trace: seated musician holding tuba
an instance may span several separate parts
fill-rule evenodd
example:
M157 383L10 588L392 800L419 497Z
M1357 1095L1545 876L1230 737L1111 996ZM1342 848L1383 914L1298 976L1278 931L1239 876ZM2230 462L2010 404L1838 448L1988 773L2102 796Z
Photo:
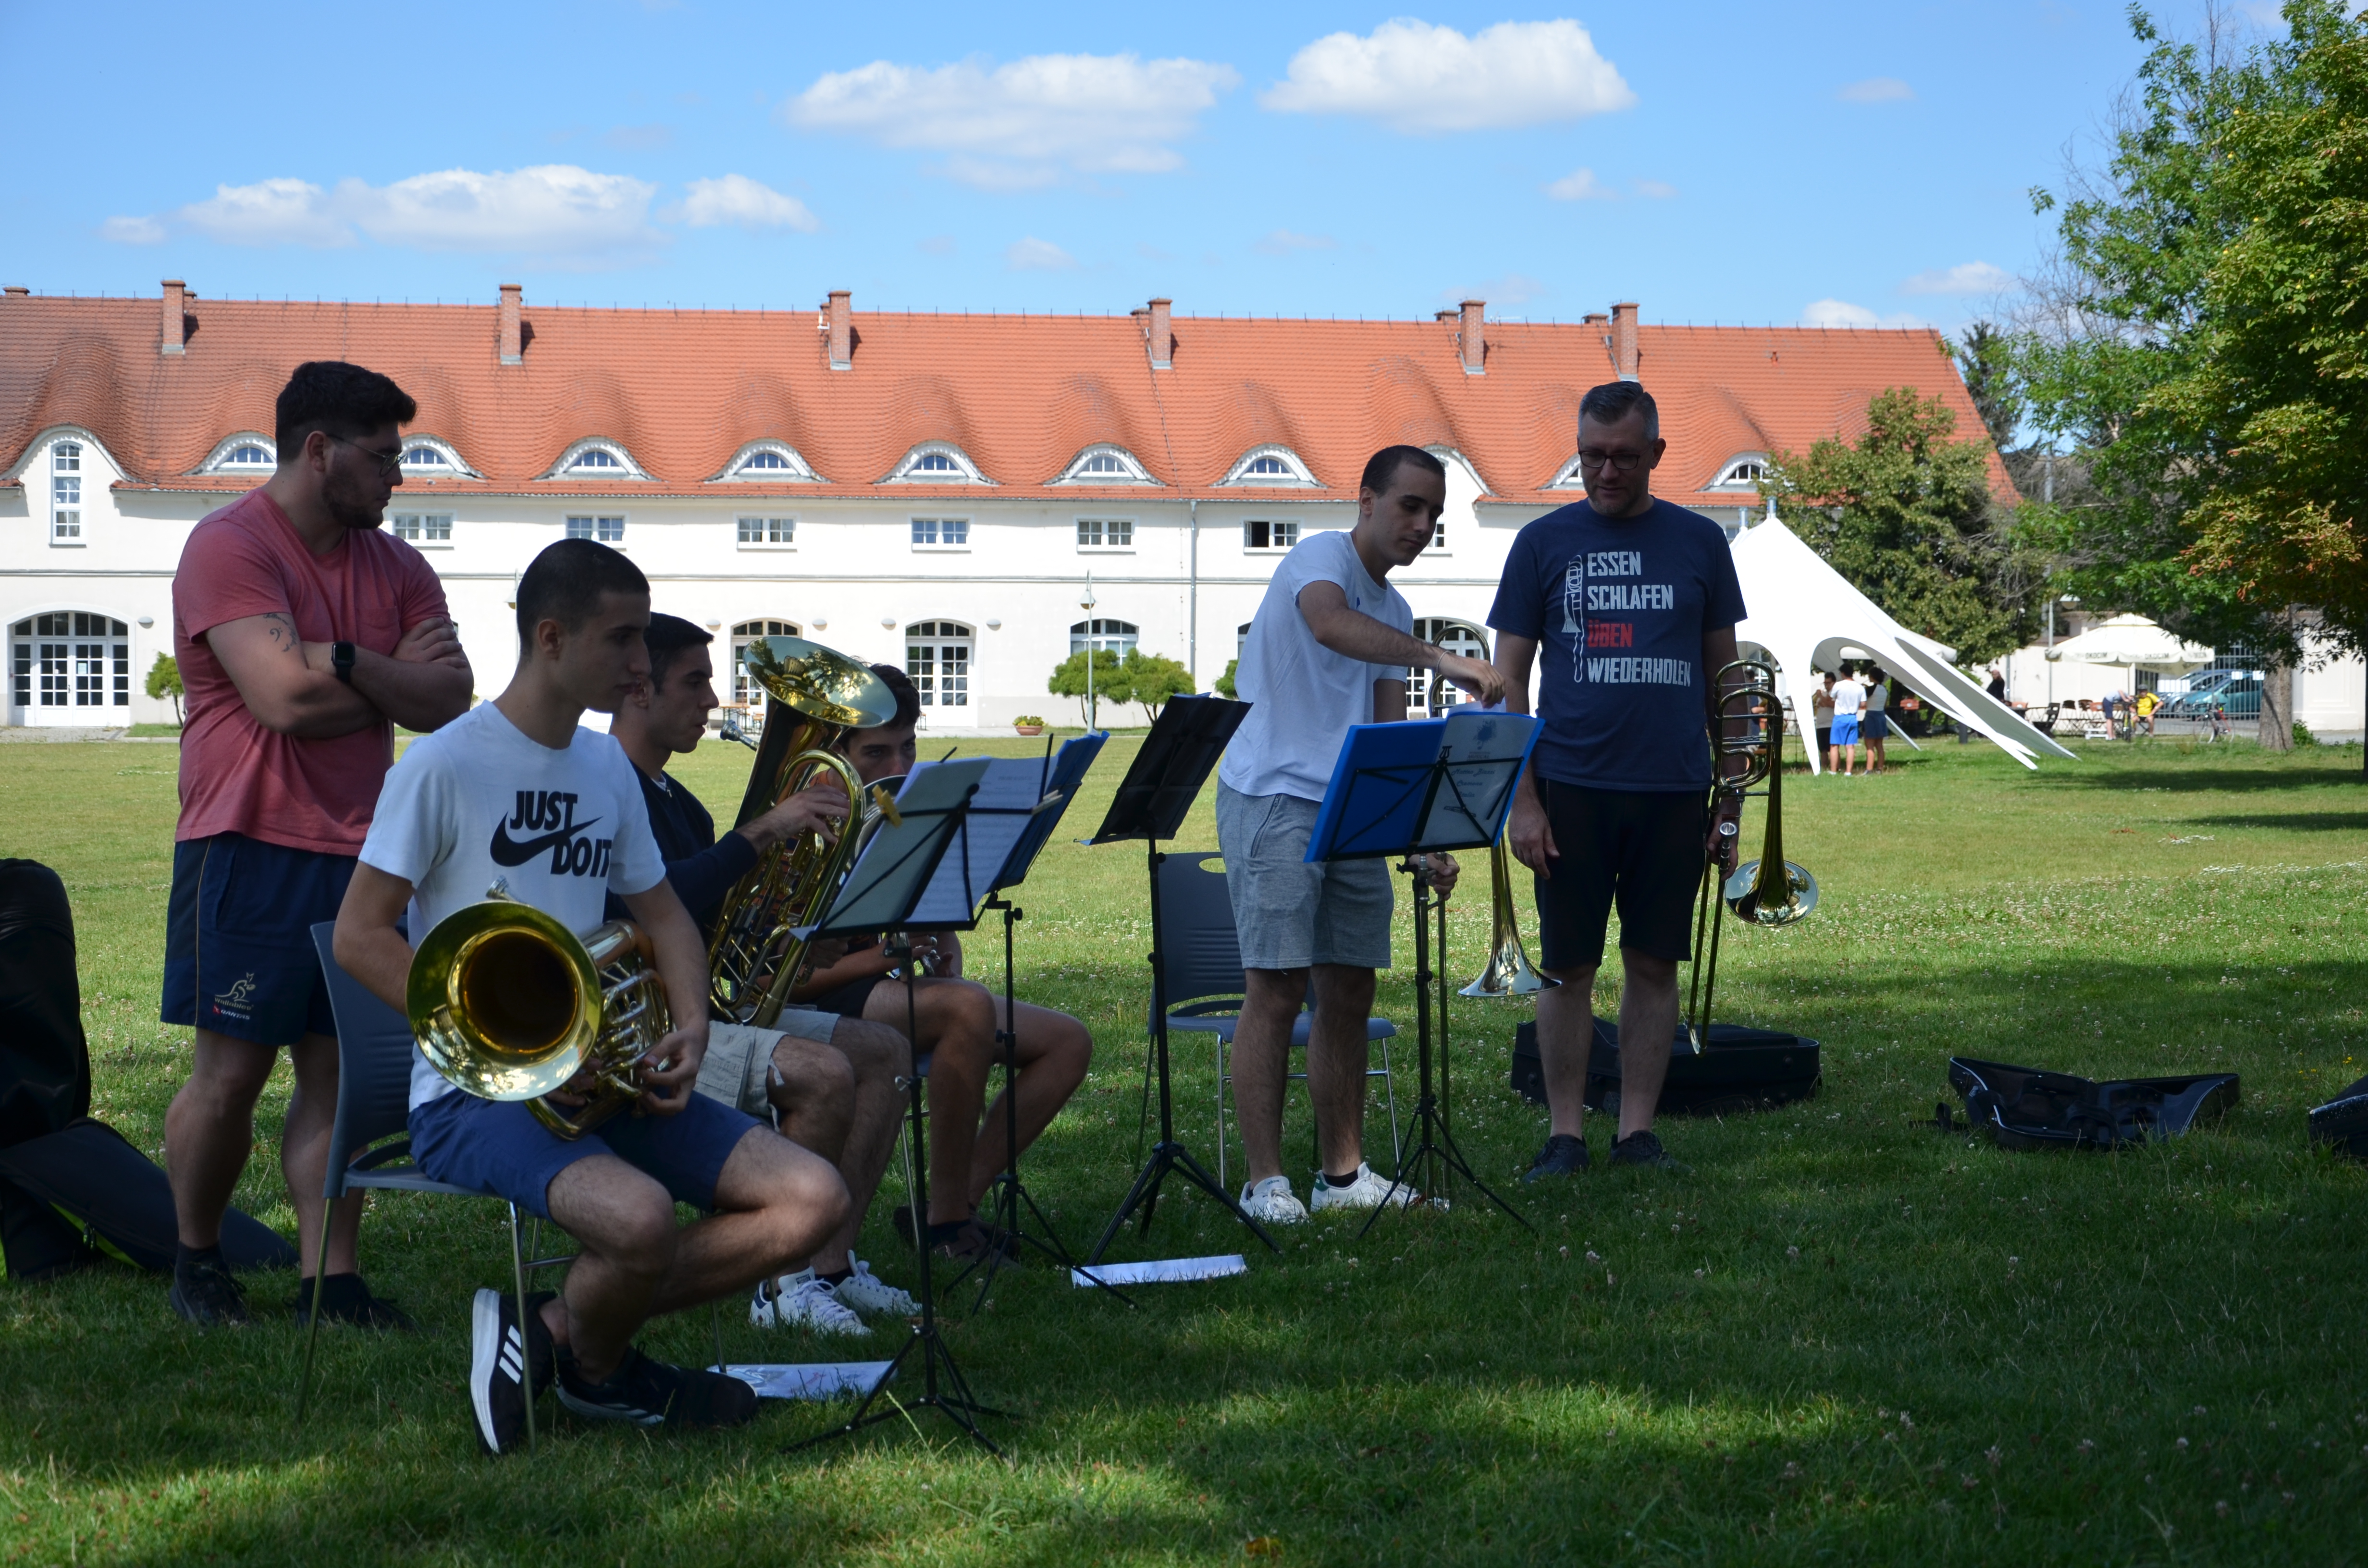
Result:
M1008 1119L1001 1098L981 1112L989 1068L1002 1058L1003 998L962 975L962 950L956 933L914 936L915 956L926 968L910 1009L903 984L882 984L896 963L876 942L860 942L825 967L818 953L816 969L792 995L815 1008L905 1030L910 1017L917 1025L917 1051L934 1054L928 1079L931 1100L927 1242L940 1257L968 1264L1001 1247L1008 1265L1017 1263L1005 1238L990 1234L976 1218L976 1206L1007 1162ZM1032 1143L1082 1082L1091 1059L1092 1038L1082 1022L1065 1014L1022 1002L1017 1005L1018 1131L1021 1151ZM911 771L920 699L904 670L890 664L871 666L895 696L896 711L890 722L848 733L840 749L866 786Z
M750 1115L769 1118L784 1136L832 1162L848 1184L852 1201L843 1225L803 1267L757 1284L751 1318L760 1327L803 1327L825 1334L863 1336L871 1332L858 1314L903 1315L919 1311L910 1294L876 1278L850 1249L892 1153L905 1101L896 1081L908 1051L901 1034L884 1025L794 1006L784 1010L771 1027L712 1021L695 1089ZM708 632L680 617L654 613L645 637L651 670L646 687L618 708L610 730L635 767L649 820L674 890L704 932L712 926L727 895L768 847L807 832L830 831L849 811L846 790L832 773L719 839L711 814L689 789L666 774L667 757L694 751L717 704ZM612 892L608 915L622 919L626 907Z
M740 1293L813 1254L848 1218L846 1186L827 1163L734 1108L691 1091L707 1046L709 971L698 928L668 882L632 766L613 738L577 727L585 710L612 711L647 679L648 581L624 555L590 540L566 540L544 549L517 583L520 661L505 692L412 744L390 773L336 926L336 960L374 994L405 1012L413 949L397 924L409 905L411 932L422 935L504 883L509 896L580 935L600 927L607 893L619 893L647 937L673 1026L631 1070L643 1087L633 1109L571 1140L552 1130L528 1103L461 1093L421 1053L414 1062L409 1130L417 1164L432 1178L497 1194L566 1230L581 1245L559 1294L531 1297L522 1324L508 1295L477 1292L468 1391L478 1437L488 1452L507 1451L524 1429L528 1401L547 1385L578 1416L690 1427L737 1425L756 1415L755 1391L736 1378L652 1361L632 1343L646 1319ZM484 1006L531 1006L496 983L471 992ZM677 1199L711 1210L711 1216L677 1230Z

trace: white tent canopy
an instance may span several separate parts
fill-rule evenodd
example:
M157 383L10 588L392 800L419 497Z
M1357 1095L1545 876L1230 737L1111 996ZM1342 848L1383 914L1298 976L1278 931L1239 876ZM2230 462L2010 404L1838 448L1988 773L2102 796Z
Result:
M2177 677L2213 664L2213 648L2183 642L2151 619L2132 613L2113 617L2049 649L2045 656L2050 661L2147 670Z
M1896 681L1968 727L1992 740L2029 768L2042 754L2071 761L2075 756L1953 667L1954 649L1907 631L1848 582L1779 520L1771 499L1767 517L1734 539L1732 549L1748 614L1736 630L1738 642L1762 652L1780 670L1795 699L1814 772L1823 768L1807 716L1806 694L1818 668L1838 670L1843 657L1871 657Z

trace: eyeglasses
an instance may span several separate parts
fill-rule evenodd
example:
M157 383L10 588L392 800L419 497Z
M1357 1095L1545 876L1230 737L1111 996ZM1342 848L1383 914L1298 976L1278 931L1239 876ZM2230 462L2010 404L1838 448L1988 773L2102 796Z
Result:
M356 441L324 431L327 438L353 448L373 460L381 476L391 476L398 472L405 455L401 447L390 453L369 448Z
M1615 472L1624 473L1634 472L1645 460L1645 454L1638 452L1611 453L1600 450L1581 449L1577 455L1578 464L1583 471L1600 472L1607 466Z

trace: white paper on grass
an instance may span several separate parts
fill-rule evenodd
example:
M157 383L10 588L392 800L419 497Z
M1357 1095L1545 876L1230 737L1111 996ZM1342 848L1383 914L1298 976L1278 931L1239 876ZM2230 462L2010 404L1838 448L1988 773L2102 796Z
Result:
M842 1363L789 1364L728 1364L724 1372L749 1384L760 1397L819 1401L868 1393L881 1382L893 1363L882 1360Z
M1098 1284L1128 1285L1164 1282L1187 1282L1247 1274L1246 1257L1239 1254L1195 1257L1147 1260L1139 1262L1094 1265L1090 1269L1072 1269L1073 1285L1082 1288L1096 1288Z
M1044 787L1049 770L1042 758L990 758L961 826L908 921L909 928L922 930L937 925L968 925L975 915L975 902L986 895L1037 810L1048 803ZM907 793L922 784L932 770L946 764L916 763L905 788Z

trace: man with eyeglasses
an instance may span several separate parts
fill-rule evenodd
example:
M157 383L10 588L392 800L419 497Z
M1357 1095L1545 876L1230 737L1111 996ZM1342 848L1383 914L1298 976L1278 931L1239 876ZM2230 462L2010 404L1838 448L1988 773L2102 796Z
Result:
M1619 908L1624 980L1620 1012L1621 1096L1611 1165L1674 1166L1652 1127L1678 1022L1677 965L1690 956L1691 913L1708 845L1731 872L1740 798L1721 792L1706 814L1713 776L1712 680L1737 656L1735 628L1746 613L1730 549L1717 524L1650 494L1650 476L1664 454L1654 400L1636 381L1595 386L1580 402L1577 461L1588 498L1527 524L1512 545L1491 616L1508 707L1526 712L1536 662L1543 733L1518 792L1508 830L1513 854L1535 872L1543 970L1561 984L1538 995L1538 1040L1552 1131L1526 1179L1572 1176L1588 1167L1582 1102L1594 1028L1590 996L1612 907ZM1719 759L1724 771L1739 771L1743 758Z
M166 1116L166 1153L180 1234L169 1301L180 1316L200 1325L245 1324L248 1308L219 1250L220 1225L254 1142L254 1108L284 1046L295 1076L279 1149L303 1256L298 1320L312 1311L313 1270L323 1267L322 1316L370 1328L412 1327L407 1316L370 1292L356 1269L359 1196L340 1203L322 1260L323 1187L338 1079L334 1021L310 926L336 918L393 757L393 725L431 732L469 709L473 680L437 577L416 549L380 530L386 505L402 480L400 426L416 417L416 403L387 377L347 362L302 363L276 401L277 472L262 485L199 522L187 541L173 583L176 652L187 695L162 1021L196 1028L191 1070Z

